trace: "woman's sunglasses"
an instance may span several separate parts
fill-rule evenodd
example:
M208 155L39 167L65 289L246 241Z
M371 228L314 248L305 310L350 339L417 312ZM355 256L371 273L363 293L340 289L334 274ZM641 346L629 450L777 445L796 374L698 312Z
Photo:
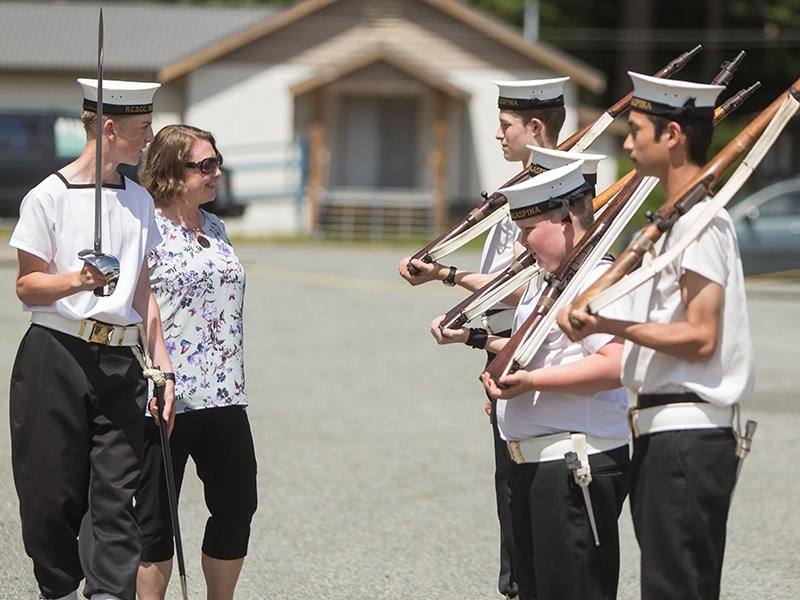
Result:
M191 168L198 168L204 175L211 175L215 173L218 167L221 167L223 163L223 159L221 155L217 154L217 156L206 158L199 162L193 162L185 161L184 166Z

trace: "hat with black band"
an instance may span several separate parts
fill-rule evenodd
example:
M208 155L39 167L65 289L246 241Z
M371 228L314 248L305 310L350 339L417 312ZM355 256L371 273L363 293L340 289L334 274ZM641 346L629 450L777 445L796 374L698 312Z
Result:
M162 84L151 82L137 82L103 79L103 113L110 115L123 115L148 114L153 112L153 97L155 92ZM86 79L82 78L77 80L83 89L84 96L83 109L90 112L97 112L97 106L98 88L96 79Z
M631 109L656 116L677 120L712 121L718 96L725 86L702 84L678 80L657 78L632 72L627 72L633 81L634 89L634 96L631 102Z
M582 172L584 160L577 160L571 163L545 172L521 183L498 190L508 201L511 218L516 221L539 215L560 208L561 212L561 219L565 220L568 216L570 206L590 193L592 188L586 181Z
M582 160L584 164L582 170L585 179L592 187L596 186L598 168L600 161L606 158L607 155L586 153L569 152L546 148L539 147L534 145L525 146L531 151L531 171L537 175L574 162L578 160Z
M564 85L570 77L559 77L561 78L515 81L496 81L492 82L499 87L498 106L501 110L522 110L555 108L564 106Z

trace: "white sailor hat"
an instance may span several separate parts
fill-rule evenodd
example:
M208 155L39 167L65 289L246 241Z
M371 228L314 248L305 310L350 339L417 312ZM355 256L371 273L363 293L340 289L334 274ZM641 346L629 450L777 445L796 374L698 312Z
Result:
M564 106L564 95L563 88L569 77L519 81L496 81L492 82L499 87L498 107L502 110L521 110L550 108Z
M634 96L631 103L631 109L657 116L664 116L672 119L707 120L712 121L717 98L725 86L702 84L678 80L657 78L632 72L627 72L633 81L634 89Z
M150 82L139 82L103 79L103 113L108 114L144 114L153 112L153 95L161 84ZM83 109L92 112L97 112L98 85L96 79L89 79L81 78L77 80L83 88L84 98Z
M584 164L584 160L577 160L569 164L558 167L531 178L521 183L498 190L508 200L511 218L517 220L532 217L558 208L562 208L562 220L566 218L570 205L582 198L591 190L583 175L582 171Z
M537 175L580 160L584 161L582 172L588 183L593 186L596 185L598 167L600 161L606 158L606 155L585 153L569 152L546 148L533 145L526 146L531 152L531 171Z

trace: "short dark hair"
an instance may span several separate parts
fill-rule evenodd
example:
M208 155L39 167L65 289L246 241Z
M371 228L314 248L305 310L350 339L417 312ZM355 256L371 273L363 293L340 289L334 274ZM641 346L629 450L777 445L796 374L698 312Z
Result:
M97 112L91 111L83 110L80 118L84 128L88 141L95 140L97 131ZM104 121L109 120L114 121L117 125L133 115L105 114L103 115Z
M699 166L703 166L707 161L707 155L712 139L714 126L712 121L683 119L670 119L669 117L657 116L646 114L654 126L654 135L656 140L661 136L669 123L673 121L679 124L687 139L688 145L688 156L690 161Z
M526 123L535 118L539 119L544 125L545 137L546 142L554 147L558 144L558 138L566 118L566 110L564 106L540 109L508 110L521 117Z
M593 187L581 199L576 201L571 207L570 210L576 218L583 229L588 230L594 224L595 216L593 203L594 195Z

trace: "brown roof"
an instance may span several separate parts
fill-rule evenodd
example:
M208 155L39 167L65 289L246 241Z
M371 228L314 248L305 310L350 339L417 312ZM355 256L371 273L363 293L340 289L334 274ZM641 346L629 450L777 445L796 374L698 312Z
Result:
M578 85L595 93L603 92L606 85L605 76L598 70L542 42L529 42L523 38L518 30L456 0L418 0L436 9L506 47L554 72L568 76ZM310 15L332 5L347 0L305 0L280 13L255 24L251 27L208 46L197 52L165 66L157 73L157 79L164 82L174 79L297 22Z

